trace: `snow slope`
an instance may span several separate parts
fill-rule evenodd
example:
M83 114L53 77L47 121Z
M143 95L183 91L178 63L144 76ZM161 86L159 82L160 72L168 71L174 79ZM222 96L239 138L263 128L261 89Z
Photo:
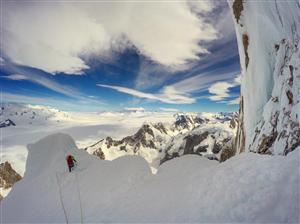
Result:
M247 151L252 151L264 154L274 154L284 155L297 148L300 144L300 45L300 3L298 0L292 1L254 1L230 0L229 4L232 9L233 17L236 29L242 72L241 96L240 125L238 133L237 144L238 152Z
M234 157L221 164L198 156L189 155L174 159L163 164L156 175L152 175L149 167L146 161L140 157L130 156L125 156L112 161L100 160L82 150L78 150L73 139L65 134L54 134L28 146L28 158L24 178L14 186L10 194L1 203L3 223L20 222L24 223L59 222L80 222L81 220L85 223L94 222L217 222L266 222L270 223L299 222L299 169L300 147L284 157L245 153ZM74 173L68 173L65 160L65 156L70 153L74 154L79 163Z

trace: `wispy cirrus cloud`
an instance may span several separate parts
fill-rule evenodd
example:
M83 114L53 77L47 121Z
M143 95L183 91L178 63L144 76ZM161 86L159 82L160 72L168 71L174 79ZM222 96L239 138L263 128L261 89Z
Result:
M0 78L5 79L7 79L17 81L27 81L38 84L39 85L58 93L63 94L63 95L71 98L76 99L82 103L83 102L84 102L97 105L102 105L106 103L97 98L92 98L86 95L77 89L71 86L64 84L62 84L56 81L53 76L44 75L40 74L37 74L33 72L29 72L23 69L19 68L12 68L15 70L19 72L21 72L21 74L17 73L5 76L0 76ZM17 97L21 100L26 99L22 97L21 97ZM48 100L47 96L44 100Z
M96 85L100 87L109 88L115 90L119 92L131 95L137 97L150 100L164 102L162 103L175 104L190 104L195 102L196 100L188 95L184 93L180 93L178 92L171 86L164 87L160 93L148 93L129 88L126 87L109 85L98 84Z
M211 71L203 73L184 79L173 84L171 85L180 92L195 93L197 93L205 91L212 85L217 82L222 81L232 80L236 75L237 71L229 72L224 72L221 70L217 70L215 71Z
M53 80L53 77L49 76L49 77L44 76L35 74L36 73L31 73L23 71L23 74L13 74L6 76L1 76L1 78L10 79L10 80L19 81L24 81L24 80L32 82L38 84L56 92L63 94L70 97L78 97L81 95L78 90L72 87L67 85L63 85Z
M112 85L97 84L97 86L112 89L122 93L128 94L137 97L150 100L158 101L169 104L191 104L196 102L199 97L194 96L194 94L203 92L207 90L211 85L217 81L232 79L236 73L230 72L231 73L209 75L206 73L202 74L179 81L170 85L167 85L160 89L158 92L154 93L145 92L130 88L120 86Z
M20 103L50 106L61 109L71 111L93 111L100 110L103 105L95 103L94 104L90 104L90 102L85 100L77 100L76 102L68 101L51 97L39 96L28 96L20 94L6 92L2 92L1 95L3 102ZM77 106L80 105L80 107Z
M17 81L24 80L29 80L28 77L24 76L26 75L16 74L12 74L10 75L1 77L4 78Z
M173 113L178 112L181 110L174 108L160 108L159 107L160 111Z
M129 111L141 111L139 112L145 111L145 108L141 107L125 107L124 110Z

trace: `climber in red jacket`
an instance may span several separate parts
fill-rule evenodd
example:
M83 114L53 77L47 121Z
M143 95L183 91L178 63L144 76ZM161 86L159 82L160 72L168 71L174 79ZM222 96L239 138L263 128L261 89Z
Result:
M70 155L69 154L66 158L69 170L69 172L71 172L73 167L74 167L75 163L74 165L74 162L77 162L74 157L75 156Z

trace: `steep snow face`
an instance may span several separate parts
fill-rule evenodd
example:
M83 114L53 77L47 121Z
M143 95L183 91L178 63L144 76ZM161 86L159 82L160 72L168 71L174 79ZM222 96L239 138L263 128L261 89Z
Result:
M300 148L296 149L285 157L262 155L247 153L236 156L222 163L205 159L198 156L189 155L174 159L163 164L159 169L156 175L152 175L146 161L142 157L127 156L111 161L100 160L82 150L78 150L72 138L64 134L56 134L47 137L34 144L28 146L29 153L24 178L15 184L9 195L1 201L2 217L3 223L74 223L127 222L166 222L170 223L179 222L183 223L190 222L214 222L281 223L286 222L295 223L299 221L299 168ZM78 165L72 173L68 173L65 158L67 154L73 154L78 161Z
M242 70L241 103L240 125L237 136L237 140L238 152L244 151L253 151L261 153L276 154L280 154L284 155L293 150L300 145L300 130L299 126L300 116L300 109L299 105L300 95L300 50L299 46L300 36L300 5L299 1L249 1L236 0L228 2L232 9L235 23Z

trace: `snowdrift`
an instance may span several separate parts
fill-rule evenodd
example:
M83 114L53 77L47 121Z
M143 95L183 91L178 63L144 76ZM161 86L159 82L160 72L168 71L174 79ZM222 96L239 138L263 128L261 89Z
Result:
M187 155L162 164L156 175L152 174L146 161L140 157L127 156L111 161L103 161L77 148L71 137L65 134L54 134L28 146L28 158L24 178L14 186L10 194L1 203L3 223L23 223L84 222L229 222L299 222L299 165L300 149L295 150L285 157L261 155L245 153L235 157L221 164L198 156ZM79 163L74 172L68 173L64 156L71 153L76 157Z

